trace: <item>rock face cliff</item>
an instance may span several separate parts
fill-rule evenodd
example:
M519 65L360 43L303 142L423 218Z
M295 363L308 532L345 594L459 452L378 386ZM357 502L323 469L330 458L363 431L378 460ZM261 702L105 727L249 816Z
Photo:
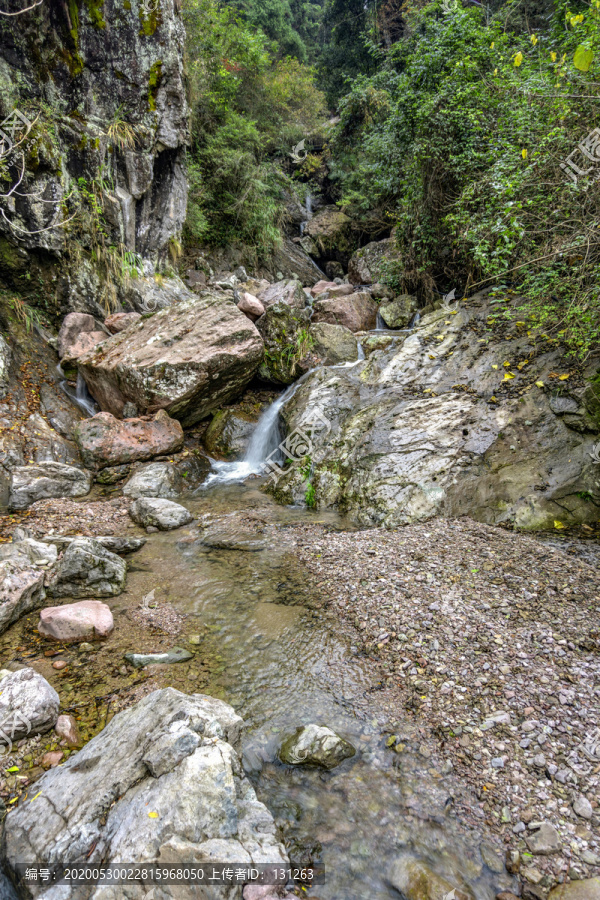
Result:
M10 191L22 179L10 197L0 198L0 276L20 288L42 281L49 311L85 310L96 314L107 282L117 282L123 269L143 257L146 270L167 260L169 245L180 231L185 216L187 191L184 164L188 111L186 102L183 69L184 30L176 0L45 0L35 9L12 18L0 17L0 127L14 143L0 158ZM11 0L11 10L18 10L17 0Z

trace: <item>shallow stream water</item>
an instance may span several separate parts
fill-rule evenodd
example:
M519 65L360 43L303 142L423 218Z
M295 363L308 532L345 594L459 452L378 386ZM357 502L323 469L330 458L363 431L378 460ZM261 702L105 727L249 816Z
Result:
M400 896L385 880L390 861L407 851L424 859L456 886L467 882L480 900L492 898L499 885L481 860L479 835L461 826L453 814L453 788L418 750L418 729L378 711L374 698L378 685L374 663L358 656L349 636L315 608L314 592L294 552L293 525L309 521L335 528L350 527L335 514L278 506L255 485L219 484L204 491L188 506L197 518L198 527L153 536L132 561L126 593L113 602L125 608L153 589L159 605L166 602L187 615L183 635L171 642L187 646L185 635L207 635L215 652L208 676L200 690L230 702L248 723L243 745L243 765L283 831L293 863L322 862L325 866L327 882L302 893L325 900L379 900ZM330 772L280 764L276 758L280 742L300 725L312 722L333 727L357 748L357 755ZM195 660L167 668L180 684L185 671L190 692L195 690ZM384 746L392 731L405 736L409 750L400 756ZM217 549L202 542L218 543L223 536L249 549ZM285 526L275 540L272 529L262 540L260 527L279 524ZM239 522L241 513L257 524L259 534Z

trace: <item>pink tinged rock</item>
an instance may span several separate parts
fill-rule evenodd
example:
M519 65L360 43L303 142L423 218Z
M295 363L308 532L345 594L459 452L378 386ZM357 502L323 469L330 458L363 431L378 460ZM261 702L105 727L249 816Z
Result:
M64 751L51 751L44 754L41 759L41 763L42 767L47 768L52 768L57 766L62 760L64 756Z
M243 890L243 900L279 900L276 886L272 885L246 885Z
M152 418L147 417L122 420L107 412L102 412L79 423L76 429L75 438L85 464L88 468L100 468L128 463L138 460L146 460L158 455L165 455L181 449L184 439L182 427L178 421L172 418L162 409Z
M241 293L241 298L237 305L238 308L253 321L254 321L264 314L265 310L263 304L254 296L247 292Z
M338 287L337 283L324 280L319 280L310 290L310 292L313 297L315 297L324 292Z
M86 600L75 603L54 607L49 607L41 610L38 630L42 635L51 639L63 642L98 640L105 638L113 631L114 625L113 617L109 607L100 601L92 600Z
M91 332L83 333L69 346L61 360L67 365L75 363L79 357L95 349L101 343L109 337L103 332L95 331Z
M57 343L59 358L64 358L71 347L83 334L97 331L97 326L93 316L85 313L70 313L64 319L59 332Z
M105 320L104 324L113 335L121 332L137 322L141 319L141 314L136 312L125 313L124 311L119 313L114 313Z
M346 326L352 332L375 329L378 308L368 292L358 292L350 295L317 301L314 305L313 323L321 322Z
M77 747L81 742L77 724L73 716L64 714L59 716L55 726L55 730L58 736L66 741L69 747Z

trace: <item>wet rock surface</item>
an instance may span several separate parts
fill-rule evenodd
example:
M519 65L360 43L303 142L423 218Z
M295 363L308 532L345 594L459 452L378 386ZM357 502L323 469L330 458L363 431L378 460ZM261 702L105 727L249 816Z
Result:
M277 302L267 308L266 313L257 321L257 328L264 342L264 356L257 372L259 379L279 385L290 385L301 372L300 362L309 350L302 338L307 332L310 321L308 311L290 306L284 302Z
M313 350L323 361L323 365L334 365L345 362L352 362L358 360L358 351L357 340L352 332L347 328L341 325L336 325L323 322L311 325L310 332L313 342Z
M150 497L173 498L179 496L183 490L184 480L176 467L169 463L151 463L137 471L123 486L123 494L129 498Z
M320 766L326 769L331 769L342 763L346 759L353 757L356 751L352 745L328 727L311 724L299 728L296 733L285 740L280 748L279 757L282 762L291 765L313 765Z

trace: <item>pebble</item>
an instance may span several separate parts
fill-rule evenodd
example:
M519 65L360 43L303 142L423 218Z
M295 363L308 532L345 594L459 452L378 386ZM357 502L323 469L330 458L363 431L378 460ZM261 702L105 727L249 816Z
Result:
M573 810L579 817L590 820L593 814L593 809L589 800L580 794L573 803Z
M52 662L52 667L57 670L61 670L67 667L68 663L63 660L59 660L53 663Z

